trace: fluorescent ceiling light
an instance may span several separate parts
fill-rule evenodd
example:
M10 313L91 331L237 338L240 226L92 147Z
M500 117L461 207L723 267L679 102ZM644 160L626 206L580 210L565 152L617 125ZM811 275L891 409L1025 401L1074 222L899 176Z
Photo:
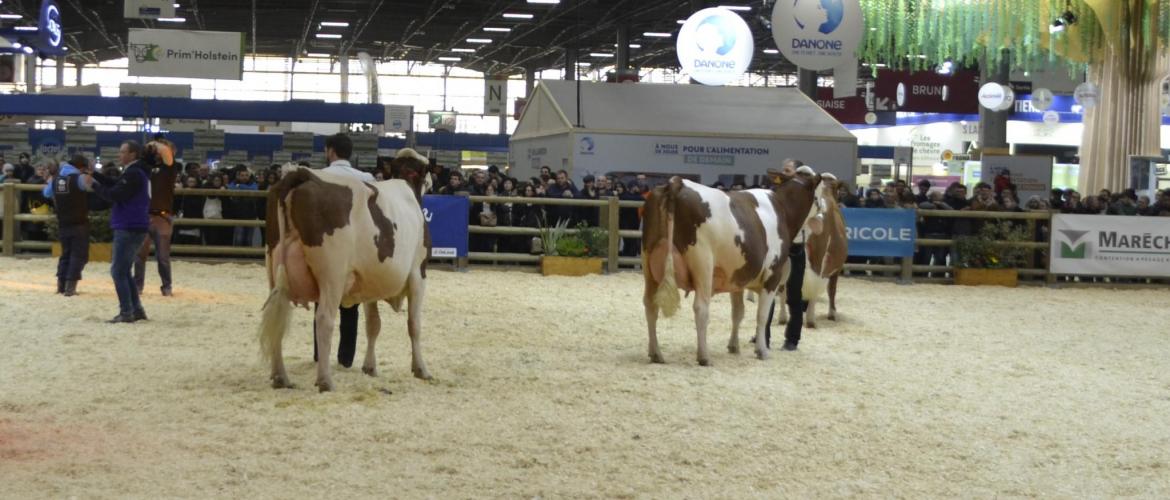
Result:
M663 32L643 32L643 36L647 37L662 38L669 38L673 36L671 33Z
M437 58L438 60L443 61L453 62L457 62L461 61L461 58L457 57L443 56Z
M467 53L473 53L477 50L473 48L452 48L451 50L452 52Z
M175 8L180 8L180 4L176 3L174 3L173 6Z
M678 19L680 20L676 20L676 23L680 25L682 25L686 23L686 20Z
M737 5L722 5L718 7L720 7L731 10L736 11L750 11L751 7L747 6Z
M492 42L492 40L491 39L481 38L469 38L465 40L469 43L484 44L488 44Z
M28 54L32 54L34 52L33 51L32 47L26 46L22 49L24 53Z
M610 53L595 52L591 52L588 54L592 57L614 57L614 54Z
M527 0L527 3L532 4L559 4L561 0Z
M327 27L349 27L350 23L348 22L324 21L319 23L320 26Z
M35 32L39 30L39 28L35 26L17 26L13 28L16 31Z
M22 44L18 42L14 42L11 44L12 48L19 49L22 47Z
M512 28L502 27L485 27L484 26L483 31L490 32L510 32Z
M330 58L331 56L330 54L324 53L308 53L306 54L308 57L325 58Z
M338 39L342 38L342 34L328 33L316 33L316 38L329 39Z
M531 19L535 16L533 14L525 13L503 13L502 17L510 19Z
M161 17L157 19L159 22L178 23L183 23L187 20L183 17L163 18Z
M777 54L780 52L776 49L764 49L763 52L767 54Z
M17 14L0 14L0 19L20 19L24 16Z
M586 62L577 62L576 65L579 66L590 66L590 63Z

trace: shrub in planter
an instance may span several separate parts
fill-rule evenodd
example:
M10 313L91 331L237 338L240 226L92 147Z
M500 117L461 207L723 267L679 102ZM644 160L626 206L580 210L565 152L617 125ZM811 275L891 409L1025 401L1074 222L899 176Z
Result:
M976 285L987 284L1009 286L1016 286L1018 282L1017 268L1025 264L1031 249L1008 245L1004 243L1030 242L1031 238L1026 226L1015 224L1011 221L987 221L975 235L958 237L955 242L957 257L956 284L965 285Z
M567 232L567 221L560 221L550 229L542 223L540 229L540 238L544 254L541 259L542 275L558 275L579 276L589 274L601 274L603 259L607 252L607 234L602 228L589 227L582 223L577 226L576 232L571 234Z

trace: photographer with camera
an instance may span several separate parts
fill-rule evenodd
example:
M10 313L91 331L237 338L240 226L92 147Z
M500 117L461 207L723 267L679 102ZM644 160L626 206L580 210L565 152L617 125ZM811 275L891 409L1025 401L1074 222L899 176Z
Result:
M129 323L148 319L141 304L131 272L138 252L146 238L150 225L149 211L150 207L150 166L144 157L154 164L158 162L158 144L152 142L145 147L132 140L123 142L119 150L119 163L126 165L117 179L97 172L82 176L82 185L112 203L110 226L114 233L111 268L111 273L119 303L119 313L109 323Z

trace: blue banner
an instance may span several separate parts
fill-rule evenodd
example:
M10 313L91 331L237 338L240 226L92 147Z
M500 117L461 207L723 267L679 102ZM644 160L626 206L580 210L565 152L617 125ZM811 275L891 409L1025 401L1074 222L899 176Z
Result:
M914 210L904 209L882 209L844 208L840 210L846 223L846 229L850 256L891 257L909 257L914 254L916 234L916 215Z
M462 196L438 195L425 195L423 199L423 210L424 216L429 226L432 243L432 257L451 258L468 256L468 234L470 203L469 198Z

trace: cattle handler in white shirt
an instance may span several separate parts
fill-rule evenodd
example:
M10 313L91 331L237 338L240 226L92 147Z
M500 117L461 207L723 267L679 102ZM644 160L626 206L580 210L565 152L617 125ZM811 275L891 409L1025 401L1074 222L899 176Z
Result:
M354 168L349 161L353 150L353 144L350 138L341 132L325 138L325 154L329 165L323 171L351 177L364 182L374 183L376 179L372 175ZM351 367L355 356L358 321L359 321L358 304L352 306L339 308L340 316L339 326L340 336L337 361L343 366L347 368ZM314 332L314 362L318 358L315 330Z

